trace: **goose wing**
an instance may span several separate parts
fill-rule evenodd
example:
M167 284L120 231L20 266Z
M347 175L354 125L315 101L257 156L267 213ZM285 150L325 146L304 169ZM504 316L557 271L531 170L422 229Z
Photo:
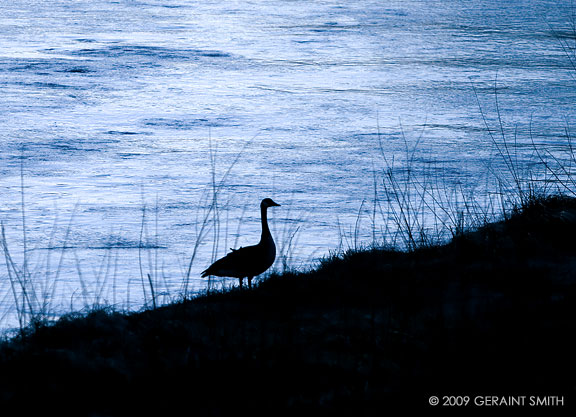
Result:
M262 256L262 250L258 245L252 246L242 247L238 249L232 249L232 251L222 258L216 261L202 273L201 277L206 277L210 275L226 277L232 277L241 278L260 274L259 261Z

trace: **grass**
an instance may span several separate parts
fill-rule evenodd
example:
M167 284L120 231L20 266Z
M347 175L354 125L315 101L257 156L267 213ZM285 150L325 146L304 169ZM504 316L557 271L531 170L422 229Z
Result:
M53 325L37 326L0 345L0 403L3 410L56 409L63 415L145 415L175 413L184 405L196 415L227 415L240 412L281 415L360 415L379 415L395 407L428 409L428 395L465 395L506 394L531 395L565 395L567 405L573 405L576 338L576 280L573 273L576 266L576 198L555 196L534 200L505 219L459 235L446 244L403 251L392 249L350 250L322 261L318 268L307 272L274 274L251 291L234 289L210 293L147 311L125 314L101 308L86 314L65 316Z

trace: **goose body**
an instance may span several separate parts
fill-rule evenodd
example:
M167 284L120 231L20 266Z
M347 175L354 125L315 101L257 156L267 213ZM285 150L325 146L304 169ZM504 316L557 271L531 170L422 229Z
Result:
M276 255L276 249L274 241L269 229L267 219L267 208L281 205L266 197L260 204L261 214L262 232L260 242L255 245L234 249L224 257L216 261L202 272L202 277L212 276L229 277L239 278L239 282L241 289L243 284L243 278L248 278L248 284L251 288L251 282L254 277L264 272L273 265Z

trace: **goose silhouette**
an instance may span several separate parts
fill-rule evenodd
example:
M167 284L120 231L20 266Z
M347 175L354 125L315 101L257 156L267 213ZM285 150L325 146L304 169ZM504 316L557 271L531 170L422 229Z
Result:
M249 289L254 277L261 274L271 267L274 262L276 255L276 247L267 222L267 209L270 207L281 206L268 197L261 201L260 207L261 213L262 232L260 242L255 245L234 249L224 257L216 261L202 272L202 277L212 276L227 277L234 277L239 279L240 289L243 285L243 279L247 277Z

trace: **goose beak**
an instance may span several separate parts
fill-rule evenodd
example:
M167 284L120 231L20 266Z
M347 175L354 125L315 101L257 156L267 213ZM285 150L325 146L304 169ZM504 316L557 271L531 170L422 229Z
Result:
M271 207L276 206L281 206L280 204L276 203L273 201L270 203L270 206L273 206Z

